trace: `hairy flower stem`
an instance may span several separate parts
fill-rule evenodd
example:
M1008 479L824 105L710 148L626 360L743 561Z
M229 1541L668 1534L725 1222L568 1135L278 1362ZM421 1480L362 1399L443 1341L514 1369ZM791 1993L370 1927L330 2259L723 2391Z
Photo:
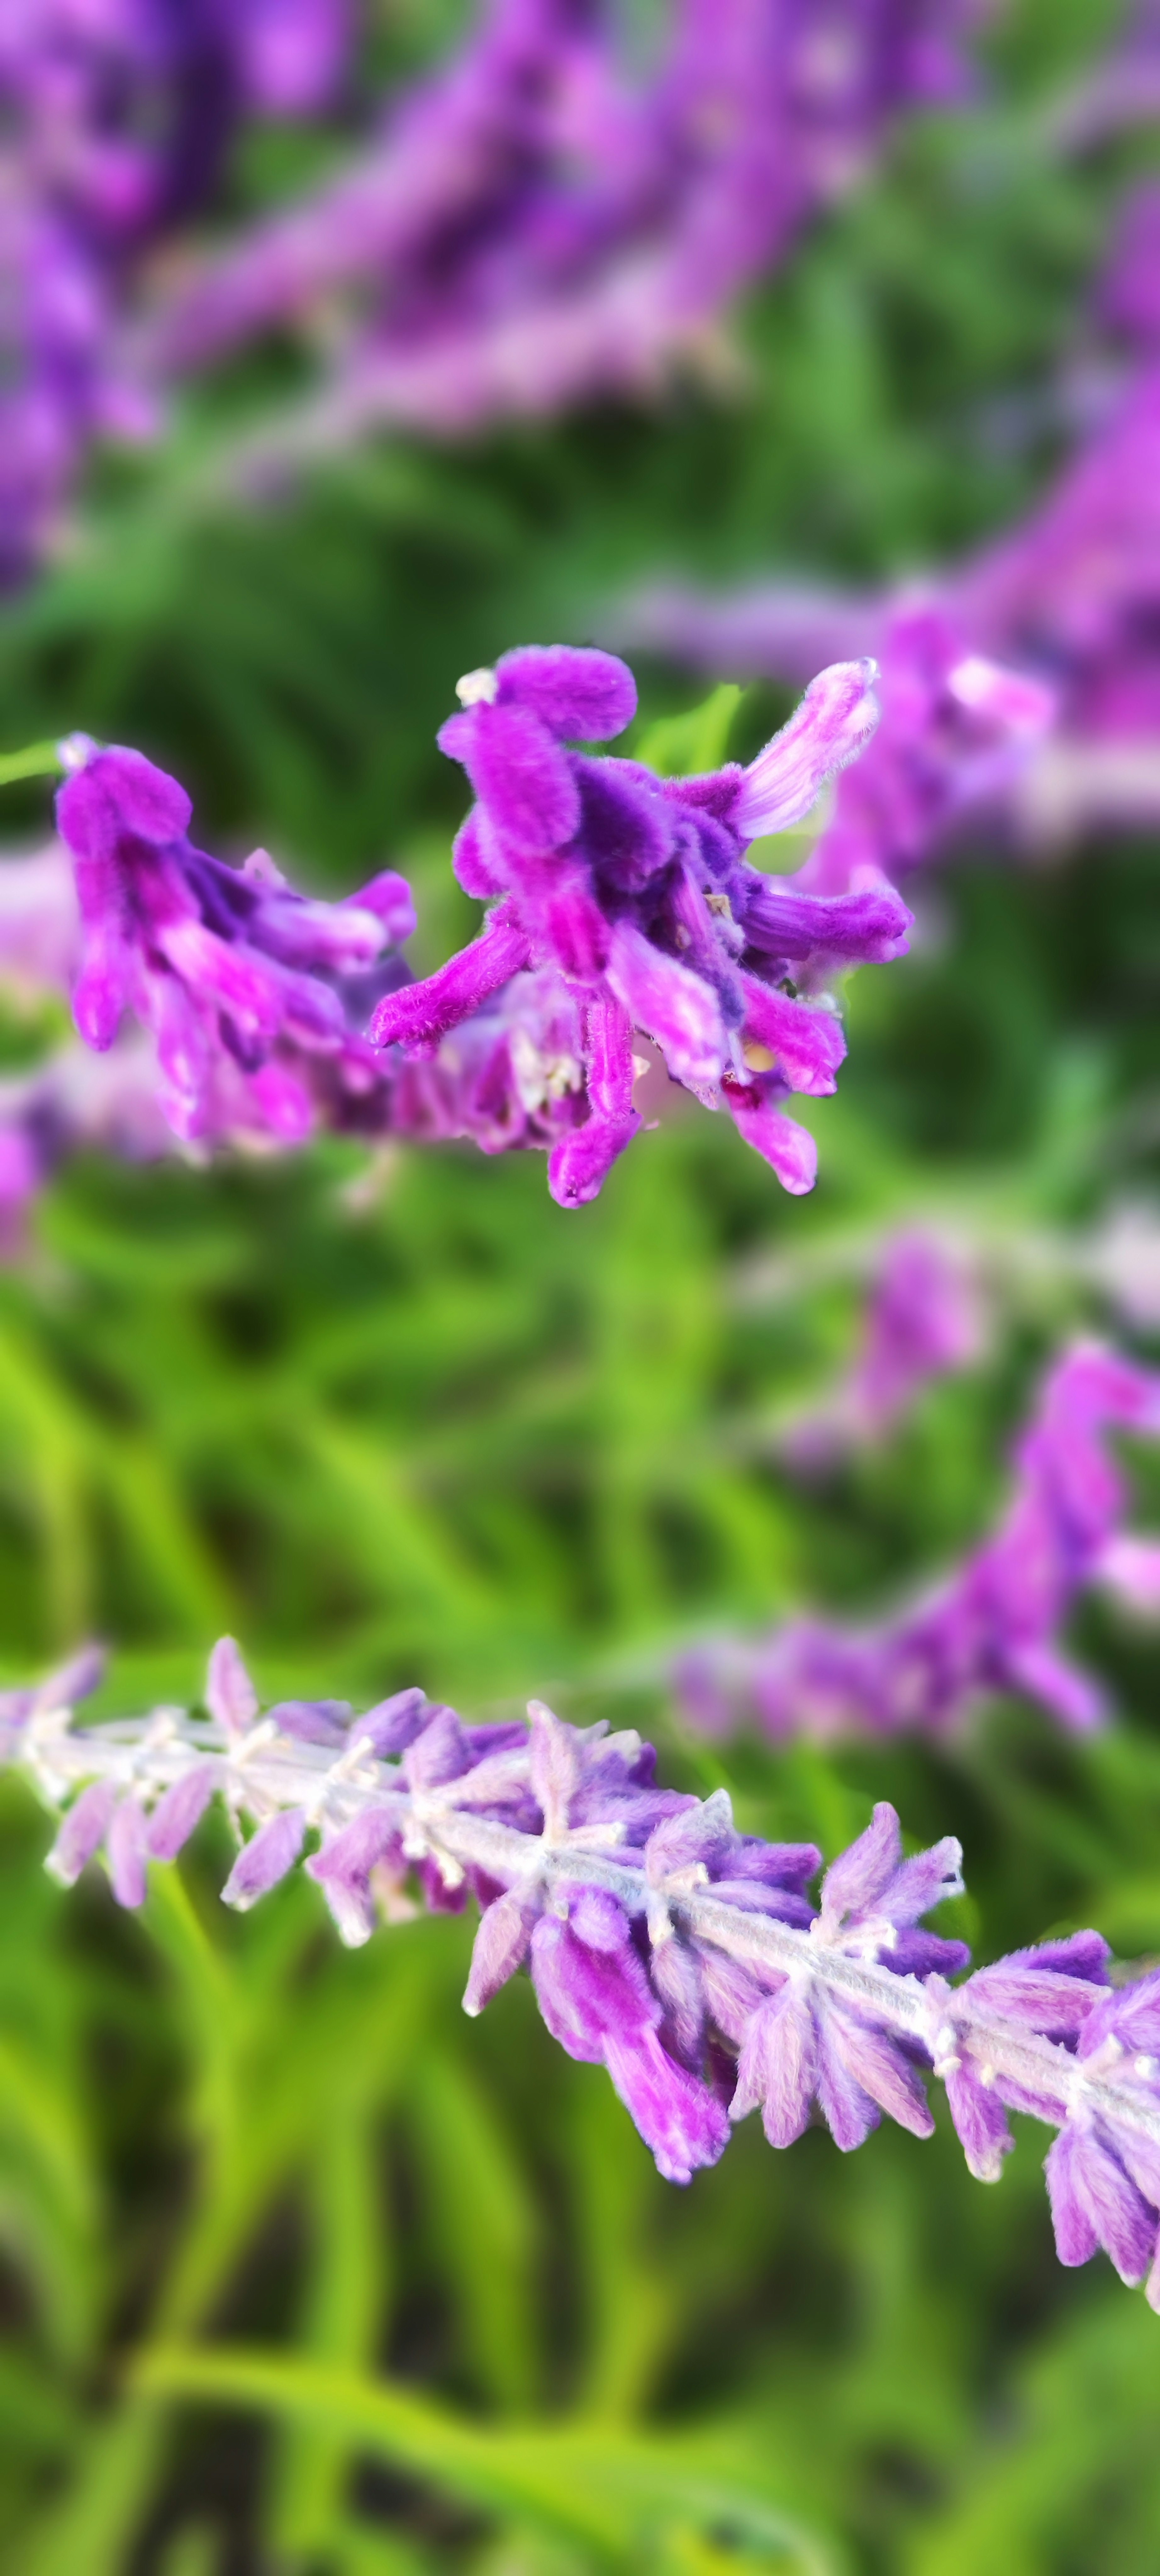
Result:
M820 1916L805 1930L723 1901L695 1885L665 1895L649 1884L641 1857L618 1859L606 1848L616 1829L601 1834L605 1849L590 1848L591 1826L575 1834L529 1833L455 1803L457 1782L416 1794L400 1790L398 1765L375 1758L371 1738L355 1731L337 1761L312 1744L287 1742L270 1716L239 1739L217 1724L163 1708L144 1721L121 1721L85 1732L71 1728L68 1711L48 1710L30 1728L24 1756L54 1803L83 1782L101 1778L157 1795L215 1756L226 1765L225 1798L261 1817L296 1809L334 1833L369 1808L394 1819L405 1854L432 1860L449 1888L477 1869L511 1891L546 1894L549 1910L567 1913L566 1893L586 1888L604 1891L634 1920L647 1919L654 1948L676 1933L830 1995L902 2035L928 2058L936 2075L968 2057L986 2087L1002 2076L1036 2101L1038 2117L1058 2123L1086 2110L1160 2144L1160 2104L1141 2087L1146 2062L1124 2059L1138 2080L1118 2081L1105 2064L1087 2069L1070 2050L1014 2019L972 2006L939 1976L923 1980L830 1944ZM529 1775L529 1757L518 1753L504 1758L512 1779Z

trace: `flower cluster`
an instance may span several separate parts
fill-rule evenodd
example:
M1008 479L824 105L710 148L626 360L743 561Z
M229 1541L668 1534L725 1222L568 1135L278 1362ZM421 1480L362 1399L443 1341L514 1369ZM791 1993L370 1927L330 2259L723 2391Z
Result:
M549 1157L550 1190L566 1206L590 1200L642 1122L633 1104L635 1030L655 1040L672 1079L728 1113L791 1191L809 1189L817 1166L813 1141L783 1110L790 1094L832 1091L845 1042L824 987L837 969L903 948L910 916L880 880L836 900L801 891L798 879L767 879L746 861L747 844L802 817L829 776L859 752L877 720L870 663L837 665L815 678L795 716L745 771L734 763L707 777L662 780L640 763L565 748L619 734L635 712L636 690L627 665L598 651L523 647L458 684L464 707L441 730L440 746L466 768L477 799L455 842L454 868L466 892L492 904L482 935L429 978L386 995L370 1024L377 1043L429 1055L519 977L535 976L571 1033L565 1060L581 1068Z
M1126 2282L1149 2280L1149 2299L1160 2307L1160 1974L1111 1987L1106 1942L1087 1930L1019 1952L952 1985L970 1958L962 1943L924 1928L924 1916L962 1890L960 1846L952 1837L905 1857L897 1817L886 1803L810 1894L820 1853L739 1832L723 1789L704 1800L656 1787L654 1753L635 1733L573 1728L533 1701L529 1723L472 1726L412 1688L355 1717L346 1703L286 1701L264 1714L236 1646L225 1638L211 1655L203 1718L165 1707L146 1719L77 1727L71 1706L98 1678L91 1657L36 1690L9 1693L0 1706L0 1757L23 1766L63 1818L47 1865L66 1886L103 1850L115 1899L132 1908L145 1900L150 1862L173 1860L219 1796L239 1839L224 1899L244 1911L304 1861L348 1944L411 1908L410 1884L438 1909L480 1908L464 2008L478 2014L518 1968L527 1967L546 2026L571 2057L605 2067L665 2178L682 2184L722 2155L733 2121L759 2107L770 2144L784 2148L818 2115L844 2151L859 2147L884 2114L921 2138L934 2128L923 2076L934 2069L973 2173L993 2181L1011 2144L1008 2110L1028 2111L1057 2130L1046 2171L1060 2260L1080 2264L1102 2245Z
M659 588L628 604L617 621L626 641L656 645L716 676L797 678L828 654L873 653L879 661L883 723L870 755L839 787L832 815L811 856L811 880L829 892L854 885L867 858L894 878L938 854L966 815L1004 817L1016 840L1064 841L1094 818L1132 824L1160 813L1160 658L1156 643L1160 603L1160 378L1156 349L1157 195L1149 188L1132 200L1099 299L1103 317L1134 340L1136 353L1128 384L1102 403L1054 487L1021 524L916 594L849 596L771 583L715 600L685 589Z
M34 0L4 12L0 30L0 104L4 125L3 268L6 345L5 386L0 398L0 581L19 575L53 537L75 469L94 435L145 436L156 418L148 393L118 345L118 320L133 268L144 252L197 209L212 186L239 113L298 114L318 106L333 86L346 44L347 0L237 0L226 10L211 0L85 0Z
M211 257L163 299L142 333L138 361L155 382L204 366L274 324L306 324L324 303L331 319L325 384L291 432L298 444L334 446L383 421L454 433L507 413L545 413L606 391L652 392L676 360L709 362L721 315L742 284L780 256L813 207L852 183L898 108L961 96L969 84L961 44L974 12L968 1L831 0L822 14L796 0L678 0L665 53L642 80L625 69L611 16L593 0L492 0L460 54L388 107L355 164Z
M1049 1371L1032 1421L1016 1448L1015 1490L996 1531L922 1602L873 1628L855 1630L816 1618L788 1622L757 1642L719 1641L685 1654L673 1675L679 1697L694 1724L716 1733L751 1711L775 1738L803 1731L824 1737L859 1730L882 1735L917 1729L944 1731L960 1723L988 1693L1008 1692L1033 1698L1069 1730L1088 1730L1104 1716L1100 1689L1061 1651L1060 1630L1080 1588L1102 1582L1137 1606L1151 1608L1160 1596L1160 1545L1124 1532L1124 1481L1108 1452L1107 1435L1115 1427L1153 1438L1160 1435L1160 1378L1099 1344L1080 1344L1064 1354Z
M414 930L408 886L394 871L382 872L355 897L339 903L310 901L293 892L264 852L256 852L239 871L203 854L188 841L191 801L178 783L135 751L97 746L78 736L61 748L71 773L56 799L60 834L74 864L81 925L81 958L72 1001L79 1034L96 1050L108 1049L128 1008L156 1039L160 1102L173 1131L188 1142L247 1132L285 1145L302 1141L319 1115L314 1072L356 1097L376 1091L380 1075L373 1050L352 1026L342 987L352 982L362 999L368 974L387 981L397 959L382 969L383 953Z

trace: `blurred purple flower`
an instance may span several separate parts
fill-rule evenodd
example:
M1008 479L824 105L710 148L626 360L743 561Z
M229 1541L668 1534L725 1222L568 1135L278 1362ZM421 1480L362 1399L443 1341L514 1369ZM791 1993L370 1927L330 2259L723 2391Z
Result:
M74 862L81 917L81 962L72 1000L77 1026L90 1047L110 1046L125 1010L131 1008L156 1039L162 1108L170 1124L183 1139L214 1138L244 1125L281 1143L301 1141L316 1118L310 1077L315 1058L333 1065L353 1092L374 1090L379 1075L373 1051L350 1026L341 993L342 978L361 976L414 927L405 880L387 871L346 903L311 901L296 895L261 851L237 871L199 852L186 837L191 803L180 785L135 751L73 743L73 772L58 795L59 830Z
M863 1631L815 1618L790 1621L754 1643L720 1640L684 1655L673 1674L678 1694L693 1723L718 1732L751 1710L771 1735L945 1731L960 1722L987 1693L1007 1692L1035 1699L1067 1729L1083 1732L1100 1723L1105 1709L1099 1687L1061 1651L1060 1632L1076 1594L1101 1580L1131 1594L1132 1570L1120 1567L1126 1491L1106 1438L1113 1427L1160 1436L1160 1377L1096 1344L1081 1344L1057 1360L1045 1381L1031 1425L1015 1448L1015 1490L996 1532L918 1606Z
M518 978L568 1033L562 1060L579 1070L556 1088L570 1103L551 1144L550 1189L567 1206L591 1199L641 1123L633 1104L635 1030L657 1042L671 1078L731 1115L792 1191L810 1187L814 1171L813 1141L781 1111L791 1092L831 1092L845 1044L833 1010L783 987L814 992L838 966L899 953L910 916L886 887L867 887L847 901L801 897L796 880L767 880L745 862L745 845L759 833L781 829L809 809L826 777L857 754L876 721L869 665L839 665L815 679L795 717L745 772L734 764L707 778L662 780L638 762L566 750L566 739L596 741L621 731L635 710L635 686L626 665L600 652L526 646L459 683L464 709L443 727L440 746L467 768L477 799L455 843L455 869L466 892L494 904L480 938L426 980L384 997L371 1024L375 1039L421 1058L482 1013Z
M804 1469L821 1468L850 1448L878 1445L894 1430L932 1379L966 1367L983 1348L983 1323L977 1266L936 1234L915 1228L888 1235L880 1248L865 1303L859 1347L850 1369L829 1398L797 1415L779 1444L783 1454Z

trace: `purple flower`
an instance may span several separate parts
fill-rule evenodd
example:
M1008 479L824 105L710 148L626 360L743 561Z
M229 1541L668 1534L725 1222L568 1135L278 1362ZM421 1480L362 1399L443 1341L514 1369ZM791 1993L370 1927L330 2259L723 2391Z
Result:
M293 893L262 852L236 871L196 850L187 837L191 802L178 784L135 751L75 745L76 767L57 797L61 833L74 861L81 916L81 963L72 1001L78 1027L90 1047L107 1049L125 1010L131 1008L156 1039L162 1108L175 1132L188 1140L248 1128L282 1143L300 1141L315 1122L314 1069L329 1067L354 1094L374 1090L379 1076L372 1052L347 1019L341 980L359 977L414 926L406 882L388 871L344 904L309 901Z
M818 1905L807 1894L819 1853L738 1833L724 1790L703 1801L655 1788L652 1751L633 1734L571 1728L533 1701L529 1725L467 1726L452 1709L405 1689L359 1718L341 1701L285 1701L262 1717L237 1646L223 1639L211 1657L205 1720L164 1709L145 1719L74 1731L66 1698L92 1683L91 1657L37 1692L9 1694L6 1758L21 1760L54 1804L72 1796L48 1865L68 1885L104 1842L114 1897L136 1907L145 1895L146 1862L179 1849L216 1785L234 1817L253 1823L223 1894L242 1911L278 1885L316 1830L321 1846L306 1864L349 1942L409 1913L408 1873L439 1910L473 1892L481 1914L464 2006L474 2015L526 1964L548 2029L574 2059L605 2066L665 2177L683 2183L724 2151L731 2120L760 2105L769 2141L788 2146L818 2107L842 2149L858 2147L885 2114L919 2138L931 2132L925 2070L942 2080L971 2171L993 2181L1012 2143L1006 2114L1017 2108L1058 2130L1046 2165L1061 2260L1078 2264L1103 2245L1128 2281L1152 2271L1149 2296L1160 2305L1160 1973L1109 1988L1107 1945L1091 1930L1016 1952L952 1986L969 1955L960 1943L922 1929L924 1916L963 1886L955 1838L906 1856L894 1808L876 1805L869 1827L826 1871Z
M1117 1580L1117 1549L1126 1502L1123 1480L1108 1448L1108 1433L1116 1427L1160 1435L1160 1378L1098 1344L1078 1344L1057 1360L1044 1383L1033 1420L1015 1449L1015 1489L997 1530L918 1607L861 1633L816 1618L788 1623L754 1646L731 1640L690 1653L676 1670L676 1687L693 1722L720 1730L740 1708L752 1707L769 1733L834 1735L852 1728L887 1734L909 1729L944 1730L958 1722L988 1693L1006 1691L1036 1698L1064 1727L1081 1732L1101 1722L1104 1701L1097 1687L1061 1650L1059 1634L1074 1597L1087 1583Z
M865 1304L860 1345L851 1367L828 1400L796 1417L780 1446L792 1463L808 1469L824 1466L846 1449L877 1445L902 1421L926 1386L943 1374L963 1368L979 1354L982 1342L982 1319L976 1275L963 1256L935 1235L914 1228L886 1237Z
M672 1078L731 1115L792 1190L811 1185L813 1144L781 1111L792 1091L832 1091L845 1043L831 1010L782 990L789 978L811 991L837 965L899 952L909 916L888 890L866 890L843 902L801 896L793 880L770 885L744 858L747 841L807 811L827 776L857 753L875 721L868 665L839 666L814 682L795 718L744 773L734 764L707 778L662 781L640 763L567 750L567 737L593 740L623 729L635 709L635 686L625 664L596 651L527 647L459 683L465 709L442 729L441 747L465 764L478 798L456 840L455 868L466 891L493 904L481 937L431 977L383 999L371 1025L376 1040L421 1058L489 1012L493 995L510 1023L512 979L567 1031L568 1109L557 1113L548 1174L553 1196L568 1206L590 1199L641 1123L632 1101L635 1030L656 1040Z

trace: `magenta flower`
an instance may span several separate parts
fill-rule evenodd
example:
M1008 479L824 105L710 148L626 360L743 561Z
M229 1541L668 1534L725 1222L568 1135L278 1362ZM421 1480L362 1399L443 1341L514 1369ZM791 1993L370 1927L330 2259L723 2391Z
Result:
M404 880L388 870L343 904L309 901L293 893L262 852L236 871L196 850L187 838L191 802L180 785L135 751L98 748L81 740L68 748L74 771L58 795L59 830L74 860L83 943L72 1005L80 1034L99 1051L110 1046L125 1009L131 1009L156 1039L162 1108L176 1134L192 1140L246 1128L281 1142L299 1142L316 1121L311 1077L316 1066L337 1070L352 1092L373 1092L380 1078L373 1052L350 1025L342 996L343 977L362 977L415 923Z
M1125 1488L1107 1442L1113 1428L1160 1436L1160 1377L1096 1344L1077 1344L1048 1373L1032 1422L1015 1449L1015 1489L997 1530L915 1608L860 1632L819 1618L791 1621L755 1643L721 1640L683 1656L673 1678L692 1721L713 1733L751 1710L771 1735L945 1731L960 1723L989 1693L1006 1692L1034 1699L1068 1730L1083 1732L1101 1723L1105 1708L1099 1687L1063 1650L1060 1633L1074 1597L1087 1585L1105 1582L1130 1600L1149 1602L1157 1586L1155 1549L1124 1551Z
M852 1364L831 1396L796 1416L780 1443L782 1454L805 1471L825 1466L846 1450L879 1445L900 1424L930 1382L968 1365L983 1348L983 1319L975 1268L938 1236L915 1228L889 1235L881 1248L865 1302L859 1346Z
M811 1186L816 1159L811 1138L782 1112L792 1092L831 1092L845 1043L828 1001L798 998L790 983L812 995L838 967L900 952L910 916L886 887L869 887L839 902L802 894L794 880L766 880L744 858L751 839L783 828L810 808L826 778L858 752L876 720L868 664L839 666L816 679L796 715L746 772L733 765L708 778L663 781L635 760L596 759L565 745L619 733L635 711L635 687L626 665L601 652L526 647L459 683L465 708L442 729L440 746L467 768L477 799L455 843L455 869L466 891L493 904L480 938L425 981L385 997L371 1022L375 1040L421 1058L488 1008L514 977L535 976L570 1033L566 1054L582 1075L550 1152L549 1187L562 1205L590 1200L641 1123L633 1104L634 1031L656 1040L672 1078L730 1115L792 1191Z

